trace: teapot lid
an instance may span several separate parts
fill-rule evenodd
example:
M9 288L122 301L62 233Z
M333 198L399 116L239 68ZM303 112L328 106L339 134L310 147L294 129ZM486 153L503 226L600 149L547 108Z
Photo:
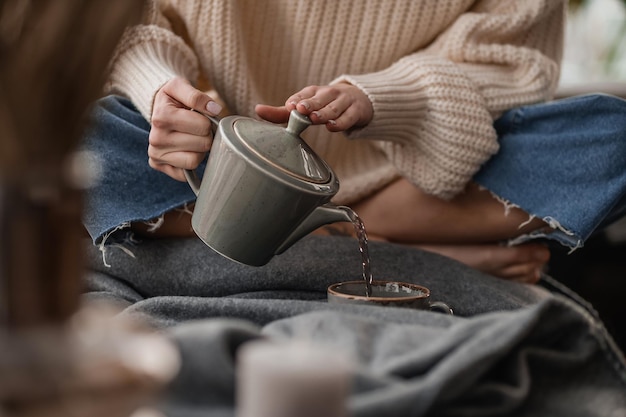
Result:
M330 168L308 145L300 136L301 132L312 124L307 116L293 110L290 115L289 121L286 128L275 124L262 122L249 118L239 118L232 124L236 135L246 147L270 164L290 175L306 181L321 184L327 183L332 177Z

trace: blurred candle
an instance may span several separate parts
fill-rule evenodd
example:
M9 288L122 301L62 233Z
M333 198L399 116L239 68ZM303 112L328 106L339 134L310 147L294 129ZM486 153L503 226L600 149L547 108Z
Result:
M254 341L242 346L238 352L237 375L237 417L348 417L347 402L350 390L350 368L347 358L334 351L302 343L274 343L267 341Z

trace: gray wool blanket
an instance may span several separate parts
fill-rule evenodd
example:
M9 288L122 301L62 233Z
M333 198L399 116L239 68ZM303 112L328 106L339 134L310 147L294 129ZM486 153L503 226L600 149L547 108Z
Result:
M172 340L181 352L182 368L166 392L160 405L168 417L235 416L237 355L238 348L253 340L304 340L317 347L331 349L353 359L348 410L354 417L465 416L549 416L553 417L626 416L626 362L593 310L581 299L547 276L534 286L496 279L441 256L403 246L379 242L369 242L374 279L391 279L417 283L431 289L432 298L452 305L455 316L430 311L370 306L336 305L326 303L326 287L334 282L361 279L361 262L356 239L344 237L308 236L261 268L241 265L219 256L197 239L158 240L108 247L102 252L89 243L85 302L109 302L120 308L120 316L132 316L153 326Z

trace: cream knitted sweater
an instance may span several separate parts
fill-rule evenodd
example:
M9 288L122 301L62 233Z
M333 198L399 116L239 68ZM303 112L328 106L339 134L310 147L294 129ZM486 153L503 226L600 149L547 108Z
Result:
M374 118L366 127L345 134L328 132L323 126L310 127L304 136L313 149L333 167L341 183L335 202L347 205L375 191L401 175L426 192L447 199L460 192L483 163L499 149L492 120L507 108L550 99L557 86L567 0L175 0L149 4L144 23L127 31L113 60L109 90L129 97L149 121L154 94L170 78L181 75L200 86L203 79L217 92L232 114L254 116L255 103L282 105L290 95L309 85L322 85L346 80L363 90L373 103Z

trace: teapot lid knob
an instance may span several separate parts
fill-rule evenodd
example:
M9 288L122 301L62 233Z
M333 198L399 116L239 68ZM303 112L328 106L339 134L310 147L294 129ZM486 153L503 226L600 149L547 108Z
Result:
M312 124L310 118L294 109L291 111L286 131L293 135L298 136L308 127Z

